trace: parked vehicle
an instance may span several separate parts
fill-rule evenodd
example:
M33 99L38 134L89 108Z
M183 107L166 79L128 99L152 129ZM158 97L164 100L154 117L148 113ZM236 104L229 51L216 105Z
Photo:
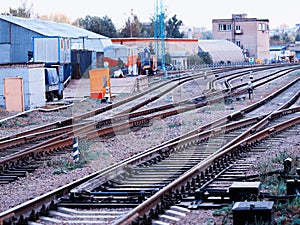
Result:
M33 62L45 63L45 83L46 97L47 101L53 101L55 97L59 100L63 98L64 82L71 77L71 58L70 39L62 37L32 37L33 47Z
M156 73L157 71L157 61L155 56L153 55L151 55L150 51L146 48L145 47L144 51L138 53L138 66L139 74L148 75L152 75Z
M45 92L47 101L50 102L54 100L54 98L57 98L59 100L63 98L63 85L60 81L59 77L58 68L53 67L47 68L47 67L44 69L45 73Z

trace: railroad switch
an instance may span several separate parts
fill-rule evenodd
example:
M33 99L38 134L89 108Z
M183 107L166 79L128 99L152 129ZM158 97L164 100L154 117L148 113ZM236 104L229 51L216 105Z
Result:
M232 209L233 217L233 225L257 224L264 224L273 225L275 221L274 220L274 213L273 209L274 203L273 201L251 201L249 202L236 202L233 207Z
M295 175L291 175L287 177L291 179L287 179L286 181L287 187L287 195L291 194L295 194L300 195L300 179L299 181L300 175L300 168L296 168L296 173Z
M230 199L235 202L239 201L250 200L256 200L260 193L261 182L235 182L229 187L229 191Z
M189 209L208 208L221 208L229 204L230 200L229 196L228 189L204 188L200 188L195 191L194 196L194 200L188 207Z

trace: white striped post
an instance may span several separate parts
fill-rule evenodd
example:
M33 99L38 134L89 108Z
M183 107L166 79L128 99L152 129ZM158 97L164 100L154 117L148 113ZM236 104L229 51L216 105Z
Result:
M73 139L73 160L74 162L78 162L79 160L79 154L80 154L78 146L78 139L79 138L75 137Z

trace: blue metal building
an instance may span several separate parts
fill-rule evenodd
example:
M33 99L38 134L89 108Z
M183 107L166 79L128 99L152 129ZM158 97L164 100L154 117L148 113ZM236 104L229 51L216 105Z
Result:
M0 108L11 109L10 105L16 105L13 98L10 98L13 88L9 85L18 85L19 93L14 95L18 97L20 107L16 110L21 111L26 110L41 106L46 103L45 92L45 88L38 88L45 85L45 80L44 69L40 66L40 68L33 67L31 64L35 65L51 66L55 65L58 69L59 75L59 90L63 90L65 81L72 76L71 49L90 51L94 53L103 53L105 47L111 45L112 43L110 38L100 35L72 25L36 19L0 15ZM94 57L95 64L96 64L96 57Z

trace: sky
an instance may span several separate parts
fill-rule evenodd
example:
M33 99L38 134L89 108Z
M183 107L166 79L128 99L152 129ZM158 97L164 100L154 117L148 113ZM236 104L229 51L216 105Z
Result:
M252 0L248 1L240 0L209 0L204 2L193 0L162 0L167 18L170 18L176 14L176 18L182 20L183 24L189 27L205 27L210 30L212 29L212 19L230 19L233 14L247 14L248 18L269 19L269 25L271 29L278 28L281 24L286 24L289 28L293 28L296 24L300 23L299 4L299 0L289 0L287 5L276 1L265 0ZM32 4L33 14L41 15L61 13L65 15L73 21L77 18L85 18L86 15L103 17L108 16L117 28L123 27L131 12L138 17L140 22L149 22L155 11L155 4L157 0L86 0L82 1L66 0L0 0L0 13L9 11L9 7L14 9L18 8L24 1L29 9ZM157 1L160 5L160 0Z

